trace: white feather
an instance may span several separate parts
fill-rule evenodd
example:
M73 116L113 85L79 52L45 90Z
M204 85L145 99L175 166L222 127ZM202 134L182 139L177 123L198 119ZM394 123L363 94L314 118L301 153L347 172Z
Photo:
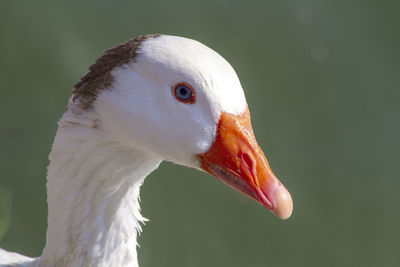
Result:
M114 79L112 87L102 90L90 110L84 110L74 105L71 98L67 110L61 118L51 153L47 179L48 203L49 207L47 241L41 258L32 259L16 254L0 250L0 266L65 266L138 266L136 250L136 236L141 230L140 223L146 220L140 215L139 190L146 176L158 166L163 159L191 167L200 168L196 155L209 149L215 137L217 124L221 112L240 114L246 109L246 101L240 83L232 67L218 53L195 41L179 37L163 36L149 39L143 43L134 61L111 71ZM192 85L196 92L196 103L186 104L176 101L170 89L178 82L186 82Z

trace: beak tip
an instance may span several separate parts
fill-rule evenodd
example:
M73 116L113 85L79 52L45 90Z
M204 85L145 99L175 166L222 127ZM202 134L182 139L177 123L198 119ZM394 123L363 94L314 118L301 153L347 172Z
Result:
M283 219L287 219L291 216L293 209L293 204L291 196L287 189L283 186L279 186L277 191L276 189L273 199L273 203L274 207L272 211L278 218Z

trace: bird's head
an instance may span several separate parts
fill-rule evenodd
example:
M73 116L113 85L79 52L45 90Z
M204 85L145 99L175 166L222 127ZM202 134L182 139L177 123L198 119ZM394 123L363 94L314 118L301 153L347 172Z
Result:
M109 50L91 67L90 71L75 87L73 99L75 104L83 109L90 109L98 114L100 127L112 138L130 148L146 152L157 158L206 171L230 186L256 200L282 219L288 218L292 212L292 199L286 188L280 183L271 170L265 156L255 139L250 120L250 115L240 82L235 72L229 63L217 53L199 42L186 38L163 35L150 35L137 38Z

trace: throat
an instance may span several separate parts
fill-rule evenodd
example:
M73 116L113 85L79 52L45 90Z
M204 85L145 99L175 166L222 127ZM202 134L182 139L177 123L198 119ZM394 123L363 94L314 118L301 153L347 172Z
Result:
M47 242L40 261L41 266L137 266L136 239L141 229L140 223L145 220L140 214L139 197L140 186L148 174L158 167L161 161L144 152L133 150L128 150L118 143L109 141L101 131L89 125L79 124L64 119L60 121L59 127L50 157L50 164L48 168L47 186L48 196L48 221Z

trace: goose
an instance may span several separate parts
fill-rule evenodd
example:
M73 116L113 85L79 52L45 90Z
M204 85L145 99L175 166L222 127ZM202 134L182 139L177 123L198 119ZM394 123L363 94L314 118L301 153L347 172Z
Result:
M49 158L47 177L48 225L46 243L41 257L31 258L0 249L0 266L138 266L137 253L137 237L141 230L141 223L147 220L140 215L139 190L146 176L157 168L163 160L207 172L231 187L253 199L282 219L290 217L292 210L292 200L288 191L272 172L263 152L257 143L251 126L249 110L241 84L232 66L218 53L197 41L182 37L157 34L150 34L137 37L105 51L74 87L65 112L58 123L58 128Z

